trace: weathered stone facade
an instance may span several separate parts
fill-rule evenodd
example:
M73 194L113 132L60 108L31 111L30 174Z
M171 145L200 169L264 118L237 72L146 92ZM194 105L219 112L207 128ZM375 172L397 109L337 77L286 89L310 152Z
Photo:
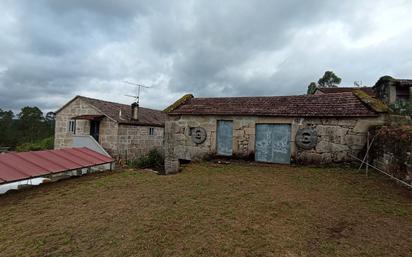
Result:
M412 123L411 125L395 126L388 126L378 127L371 129L371 137L375 138L374 142L370 150L369 157L369 162L379 169L388 173L412 185Z
M99 131L99 144L113 157L124 159L131 159L147 153L154 148L162 149L163 143L163 135L164 131L163 127L158 127L134 125L120 124L106 116L100 120ZM73 136L78 135L90 135L90 120L76 120L76 133L69 132L69 122L74 117L82 115L105 115L101 111L79 98L78 98L62 108L55 116L56 123L55 128L55 148L58 149L72 146ZM154 134L149 136L149 128L153 128Z
M301 127L312 127L317 131L318 139L317 145L312 150L307 150L297 149L296 156L296 161L299 163L312 164L323 164L348 161L353 160L350 155L351 154L356 156L364 147L366 143L367 133L369 127L384 124L385 120L384 116L380 116L379 118L350 118L340 119L336 118L310 119L305 119Z
M73 133L68 131L69 122L74 117L82 115L103 115L100 111L94 108L80 99L76 99L56 114L55 121L55 149L63 148L72 146L73 138ZM118 124L105 116L100 122L99 142L106 151L113 156L117 156L117 144ZM76 120L76 130L75 135L90 135L90 121L86 120Z
M118 151L120 158L126 160L133 159L139 156L147 154L151 149L157 149L163 153L163 142L164 128L160 127L138 126L120 124L118 130ZM153 127L153 135L149 135L149 129Z
M270 117L246 116L219 116L207 115L203 116L183 115L170 115L165 125L165 167L166 173L173 173L178 172L179 166L179 160L194 160L203 158L207 156L216 154L216 142L217 120L233 120L233 156L241 158L253 158L255 151L255 132L256 124L291 124L291 160L302 163L317 163L321 164L345 161L350 159L348 153L357 154L365 145L368 128L373 125L379 125L384 123L384 116L373 118L347 118L343 119L335 118L292 118ZM317 145L314 149L306 150L299 149L295 144L295 137L298 129L310 127L316 130L318 137ZM198 144L193 143L189 134L192 127L201 127L205 129L207 134L205 142Z

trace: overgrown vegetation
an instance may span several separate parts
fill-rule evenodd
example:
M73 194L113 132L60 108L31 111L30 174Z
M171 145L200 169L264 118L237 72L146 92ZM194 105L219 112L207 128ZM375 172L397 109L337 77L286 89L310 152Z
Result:
M388 106L383 102L380 100L373 97L369 95L363 91L359 89L356 89L352 91L362 102L366 104L370 107L375 111L381 113L388 112L389 110Z
M164 158L162 154L157 148L150 150L150 152L146 155L140 157L134 160L128 162L128 166L134 168L150 168L158 170L163 170L164 162Z
M181 105L188 101L194 97L192 94L187 94L183 96L174 103L165 109L164 110L165 113L168 113L172 111Z
M0 147L9 147L11 150L29 148L31 143L31 147L40 150L38 147L43 146L49 146L46 139L54 135L54 116L53 112L49 112L44 116L42 111L37 107L24 107L16 116L11 110L7 111L0 109ZM41 142L44 138L45 142Z
M26 143L19 145L16 147L16 151L20 152L33 151L45 150L49 149L53 149L54 145L54 137L50 137L31 143Z
M390 165L391 169L390 172L397 177L404 180L410 181L408 174L408 166L411 165L412 157L410 154L412 151L412 125L405 125L401 126L397 126L393 127L389 126L379 126L371 129L372 135L377 135L371 152L371 159L377 159L381 158L386 155L394 155L391 159Z
M412 116L412 101L396 100L392 105L391 103L390 108L394 114L405 115Z

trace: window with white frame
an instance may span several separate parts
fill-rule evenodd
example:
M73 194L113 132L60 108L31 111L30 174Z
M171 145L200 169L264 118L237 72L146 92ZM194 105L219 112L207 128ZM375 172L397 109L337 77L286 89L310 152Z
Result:
M75 134L76 128L76 121L74 120L70 120L69 123L68 128L68 132L70 132L74 134Z
M154 129L155 128L151 127L149 129L149 135L154 135Z

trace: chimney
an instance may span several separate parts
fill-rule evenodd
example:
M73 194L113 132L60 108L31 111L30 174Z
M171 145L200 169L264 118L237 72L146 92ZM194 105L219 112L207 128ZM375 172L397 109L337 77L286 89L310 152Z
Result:
M139 104L136 102L134 102L131 106L131 119L134 120L138 120Z

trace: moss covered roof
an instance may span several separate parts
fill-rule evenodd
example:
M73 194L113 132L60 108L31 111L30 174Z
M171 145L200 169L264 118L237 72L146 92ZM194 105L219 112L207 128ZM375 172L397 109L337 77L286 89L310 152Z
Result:
M389 111L389 107L384 103L378 99L375 98L369 95L363 91L358 89L356 89L352 91L354 95L358 97L359 99L373 110L376 112L381 113L385 113Z
M168 113L174 110L194 97L192 94L186 94L176 101L171 105L164 109L164 112L167 113Z

